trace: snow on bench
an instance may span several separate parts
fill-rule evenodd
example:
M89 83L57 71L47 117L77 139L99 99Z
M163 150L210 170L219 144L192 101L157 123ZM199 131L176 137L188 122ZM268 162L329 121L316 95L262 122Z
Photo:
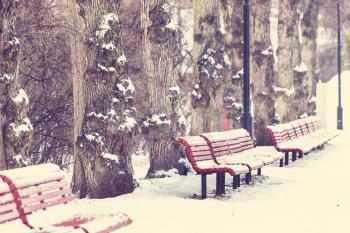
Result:
M252 139L249 133L244 129L221 132L206 133L199 136L191 136L178 138L178 141L185 147L187 156L193 168L198 174L202 175L202 198L206 198L206 175L216 173L217 175L217 194L221 194L224 193L225 181L225 173L229 173L233 178L233 188L238 188L240 185L240 174L246 174L245 180L248 185L251 180L251 172L256 169L261 176L261 168L282 159L282 166L283 164L283 156L272 147L255 147Z
M296 161L298 154L301 159L305 153L306 154L316 149L321 147L332 139L340 134L340 131L328 131L322 128L319 119L315 116L301 119L287 123L273 126L268 126L267 129L272 139L273 144L277 151L285 153L285 165L288 165L289 157L289 153L292 153L292 161Z
M222 183L224 178L223 174L228 173L232 176L236 176L242 174L247 174L250 172L248 167L244 165L239 164L229 165L221 165L214 160L213 154L207 142L203 137L197 136L190 136L186 137L182 137L178 138L178 142L184 146L186 153L188 159L194 171L202 177L201 181L202 193L202 199L206 199L207 195L206 175L211 174L217 174L216 192L218 195L224 193L224 183Z
M20 228L22 232L61 232L68 233L72 232L99 233L105 233L114 231L125 226L129 225L132 221L126 214L120 213L102 216L97 216L84 214L84 211L80 209L73 197L68 183L65 179L64 173L60 170L58 166L51 164L34 166L4 171L0 171L0 177L4 183L0 183L0 224L16 227L18 233ZM30 231L25 231L25 229L33 229Z

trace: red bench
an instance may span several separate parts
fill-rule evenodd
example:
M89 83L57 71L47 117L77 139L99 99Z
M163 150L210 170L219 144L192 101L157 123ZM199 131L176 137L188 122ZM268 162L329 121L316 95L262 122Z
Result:
M320 148L332 139L340 134L340 131L328 131L322 128L321 127L321 123L317 117L309 117L307 118L301 119L291 122L283 124L272 126L268 126L267 129L272 139L272 142L277 151L285 153L285 165L288 165L289 161L289 154L292 153L292 161L296 161L297 157L302 158L306 154L316 149Z
M61 232L68 232L103 233L112 232L118 229L127 226L133 222L126 214L118 213L112 215L98 216L93 216L84 214L72 197L68 182L65 180L65 176L58 166L50 164L41 165L4 171L0 171L0 177L3 182L0 186L0 224L12 224L24 229L35 229L30 232L39 232L43 233L56 232L57 228Z
M241 174L247 174L250 172L248 167L244 165L231 165L229 166L225 165L221 165L215 161L211 150L206 141L203 137L197 136L189 136L187 137L182 137L178 138L178 142L184 146L188 160L189 160L193 169L197 174L201 175L201 183L202 199L205 199L207 196L207 181L206 176L209 174L217 174L216 193L219 195L224 192L224 186L223 182L224 176L223 174L228 173L235 178Z
M202 198L206 198L206 175L217 173L217 194L221 194L224 193L225 181L225 173L228 173L233 176L233 188L238 188L240 185L240 175L245 173L245 180L248 185L251 180L251 172L256 169L261 176L261 168L274 162L280 160L283 166L283 156L279 153L277 153L273 147L255 147L249 133L244 129L221 132L207 133L200 136L182 137L177 140L185 147L187 156L192 166L196 173L202 175Z

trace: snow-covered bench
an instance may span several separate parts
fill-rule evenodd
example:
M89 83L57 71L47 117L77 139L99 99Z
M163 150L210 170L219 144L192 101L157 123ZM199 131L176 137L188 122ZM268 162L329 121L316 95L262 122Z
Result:
M202 199L205 199L207 196L207 181L206 176L209 174L217 174L216 191L217 195L224 193L224 186L225 178L224 174L227 173L234 177L234 180L237 180L241 174L250 174L249 166L239 164L229 165L221 165L215 161L212 151L204 138L199 136L189 136L187 137L182 137L178 138L178 142L184 146L186 153L188 159L193 169L197 174L201 175L201 183ZM234 187L236 184L234 181Z
M197 173L202 175L202 198L206 198L206 175L216 173L217 175L217 194L221 194L224 192L225 182L225 173L228 173L233 176L233 188L236 188L240 186L240 175L245 173L245 180L248 185L251 180L251 172L256 169L261 176L261 168L280 160L283 166L283 155L275 150L273 147L255 147L252 139L249 133L243 129L229 131L206 133L199 136L182 137L177 140L185 147L187 156L193 168Z
M4 229L8 229L8 232L16 232L51 233L55 232L70 233L82 232L89 233L103 233L112 232L128 225L133 221L125 214L121 213L99 216L89 215L85 213L74 200L68 183L65 178L65 174L60 170L58 166L51 164L40 165L4 171L0 171L0 177L2 181L0 184L0 233Z
M271 136L272 142L277 151L283 152L285 155L285 165L288 165L289 161L289 154L292 153L292 161L296 161L297 157L302 158L304 154L307 154L312 151L321 147L332 139L339 135L341 131L329 131L322 128L319 119L315 116L301 119L287 123L267 127L267 130Z
M238 163L246 165L249 167L250 171L257 170L260 175L261 173L261 168L265 166L270 165L277 161L281 161L283 166L283 155L275 150L273 146L263 146L255 147L254 142L251 137L249 133L244 129L239 129L237 130L233 130L222 132L215 132L202 134L201 136L205 138L208 144L212 150L216 161L220 164L236 164Z

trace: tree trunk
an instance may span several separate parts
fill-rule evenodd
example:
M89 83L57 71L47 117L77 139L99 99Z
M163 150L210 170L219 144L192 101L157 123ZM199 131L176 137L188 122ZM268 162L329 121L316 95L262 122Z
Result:
M322 1L308 0L304 0L304 4L302 8L304 10L302 19L301 23L302 35L302 59L307 68L306 81L305 81L307 93L306 97L303 104L307 106L307 111L308 115L316 115L316 102L314 101L316 96L316 86L319 79L318 74L318 64L317 47L318 25L319 8Z
M27 116L29 100L25 91L20 88L18 73L19 60L20 54L20 41L15 35L15 22L18 15L17 8L20 1L12 0L5 0L0 2L0 111L0 170L8 168L13 168L25 166L30 163L27 153L31 140L33 128Z
M258 145L270 145L271 143L266 131L266 126L274 123L275 113L275 106L274 108L275 101L273 93L274 73L274 60L272 46L270 36L270 20L271 0L254 0L252 3L252 83L254 110L254 127L255 137Z
M227 12L233 11L235 4L209 0L201 1L193 0L194 14L194 45L193 49L194 71L192 101L193 110L191 134L196 135L204 132L217 131L230 128L233 123L227 123L227 112L231 113L231 117L237 126L237 119L243 109L240 102L241 92L237 90L241 80L232 77L232 69L239 70L236 68L242 64L233 65L228 55L239 58L241 54L237 54L236 50L230 50L237 47L236 39L233 34L237 31L232 31L231 26L232 22L235 18ZM232 20L228 20L226 20L232 16ZM231 55L236 53L236 57ZM228 25L224 24L228 21Z
M72 47L73 79L74 99L74 112L75 124L80 124L82 120L82 126L76 126L75 131L76 140L75 151L75 161L73 181L73 191L80 197L102 198L111 197L122 194L132 192L134 188L132 174L131 155L133 143L132 139L136 129L135 112L133 101L134 87L127 74L127 60L122 49L120 33L119 7L120 1L96 0L89 0L87 1L77 1L79 8L75 6L74 2L69 2L69 8L73 14L71 21L74 28L83 28L85 33L82 37L73 32L72 37L72 43L78 43ZM78 10L84 24L80 25L76 14Z
M144 77L146 82L148 101L147 100L148 109L145 113L145 118L142 125L142 130L148 144L150 153L150 168L148 172L148 178L157 175L157 171L164 170L168 170L177 167L180 156L180 150L181 148L174 138L177 136L182 135L186 127L180 119L183 117L180 106L179 100L181 92L177 84L176 60L179 52L179 42L177 36L177 31L175 27L175 23L172 19L172 9L167 0L141 0L141 25L143 34L142 38L143 52Z
M298 99L302 97L303 93L302 86L303 78L307 72L301 62L301 53L298 28L299 26L299 15L297 11L297 7L300 0L291 1L289 0L279 0L278 33L278 49L277 53L278 59L278 73L277 86L274 87L276 98L277 116L283 123L298 118L300 110L298 109L301 105L295 102L294 99Z

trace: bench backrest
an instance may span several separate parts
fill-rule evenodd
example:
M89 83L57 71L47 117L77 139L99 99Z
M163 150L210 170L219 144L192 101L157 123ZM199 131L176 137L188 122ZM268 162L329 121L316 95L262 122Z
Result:
M186 155L192 166L194 170L198 172L201 166L202 168L201 164L214 163L213 156L209 146L208 145L205 139L199 136L190 136L186 137L180 137L176 140L183 145L186 151Z
M244 129L237 130L233 130L221 132L206 133L201 135L202 137L206 139L208 144L213 152L214 157L217 158L224 156L233 156L238 153L252 148L254 147L254 143L251 138L250 134Z
M277 149L279 144L286 142L292 139L290 137L289 135L293 132L291 132L292 127L290 125L286 124L280 124L282 125L268 126L267 125L267 130L268 132L271 136L273 145L274 145ZM294 129L293 130L294 132Z
M295 132L297 138L300 138L304 136L305 134L306 136L307 130L306 128L306 132L302 125L302 123L298 120L291 122L290 124L293 128Z
M50 207L69 202L73 199L68 182L65 180L65 176L58 166L51 164L44 164L46 165L41 165L22 168L4 171L0 171L0 174L9 186L12 193L12 200L7 192L0 196L2 207L5 205L10 205L18 210L19 215L12 214L13 218L6 217L10 212L3 212L1 207L0 213L2 220L6 221L14 219L21 218L24 223L26 223L26 216L36 211L44 210ZM13 208L11 212L14 212Z

